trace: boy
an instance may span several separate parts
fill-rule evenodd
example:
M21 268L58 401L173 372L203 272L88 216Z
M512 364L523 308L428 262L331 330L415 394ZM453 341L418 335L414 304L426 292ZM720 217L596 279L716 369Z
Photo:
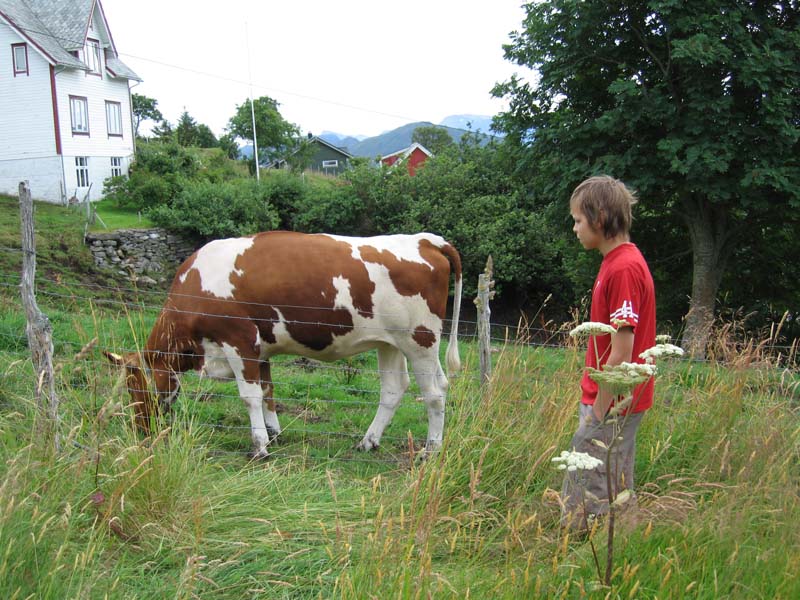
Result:
M609 176L596 176L586 180L575 189L570 200L570 211L574 222L573 230L585 249L599 251L603 258L592 292L590 321L609 324L618 328L615 334L598 336L589 339L585 365L596 369L625 362L643 362L638 355L655 344L655 298L653 280L646 262L637 247L629 241L632 216L631 206L637 202L635 195L621 182ZM609 392L598 387L585 370L581 383L580 425L571 442L571 450L588 453L605 463L595 470L567 472L562 487L562 525L578 530L585 530L588 515L605 514L609 511L606 469L610 467L616 494L625 489L633 490L633 474L636 432L644 412L652 406L654 382L652 378L634 390L632 404L628 407L624 427L615 434L623 437L617 444L610 465L606 465L606 450L591 440L599 440L609 446L615 436L614 425L603 421L614 401Z

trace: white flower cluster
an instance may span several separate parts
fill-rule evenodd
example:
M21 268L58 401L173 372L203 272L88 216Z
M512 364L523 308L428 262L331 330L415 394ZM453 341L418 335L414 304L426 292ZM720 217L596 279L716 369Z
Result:
M594 457L587 453L572 451L562 451L559 456L552 458L552 462L561 463L556 466L560 470L565 470L573 472L579 470L594 470L603 464L603 461Z
M604 323L596 322L584 322L572 329L569 334L572 337L580 337L594 335L607 335L616 333L617 330L612 326Z
M645 382L656 374L657 370L655 364L643 364L637 363L623 362L617 365L604 365L603 370L591 369L589 374L590 378L616 395L623 394L638 385Z
M683 356L685 351L681 348L672 344L666 343L661 343L646 350L638 356L647 362L645 363L652 364L657 358L661 358L673 356Z
M666 334L659 334L661 335L656 335L655 340L657 344L665 344L669 343L671 339L670 335Z

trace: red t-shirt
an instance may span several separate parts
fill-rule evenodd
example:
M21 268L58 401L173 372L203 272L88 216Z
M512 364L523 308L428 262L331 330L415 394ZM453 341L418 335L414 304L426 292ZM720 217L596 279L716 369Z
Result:
M633 243L624 243L611 251L604 257L593 287L590 316L590 321L611 324L612 319L624 320L634 329L634 339L631 362L644 363L639 354L655 345L656 321L654 284L647 263L639 250ZM606 363L610 351L611 335L596 336L596 352L594 335L589 338L585 362L586 367L598 368L598 356L600 366ZM651 379L635 388L633 395L633 412L641 412L652 407L655 380ZM585 370L581 383L583 404L594 405L598 387Z

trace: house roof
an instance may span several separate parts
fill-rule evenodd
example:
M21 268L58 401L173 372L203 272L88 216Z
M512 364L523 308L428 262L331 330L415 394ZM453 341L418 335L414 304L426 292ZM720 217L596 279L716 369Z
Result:
M314 141L335 151L343 155L349 159L354 157L343 148L334 145L320 137L314 136L310 141L314 142Z
M420 150L429 157L434 155L422 145L415 142L408 147L400 150L393 153L382 156L381 159L382 161L388 158L397 156L401 160L406 158L416 149Z
M81 60L69 53L84 47L92 14L97 9L107 31L102 7L99 0L0 0L0 19L4 20L24 39L31 43L51 64L84 70L88 68ZM141 80L136 73L120 61L109 32L106 51L107 67L110 74L114 77Z

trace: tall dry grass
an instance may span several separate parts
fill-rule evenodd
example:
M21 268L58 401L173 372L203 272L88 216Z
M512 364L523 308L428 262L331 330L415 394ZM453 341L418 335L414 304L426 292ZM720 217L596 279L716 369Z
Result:
M5 361L0 418L0 596L7 598L333 598L607 598L800 598L800 436L797 373L752 362L735 366L685 361L664 366L658 377L656 407L642 420L636 466L640 508L618 533L616 568L610 590L598 583L589 544L563 536L558 527L560 474L549 460L567 445L577 422L577 384L583 364L582 350L574 346L557 350L509 343L494 354L494 374L488 387L477 384L475 352L465 353L466 372L451 383L444 449L425 462L357 468L335 456L323 462L300 449L300 455L263 464L215 452L219 437L196 425L192 410L179 411L161 434L144 439L132 430L124 393L113 389L114 375L104 368L81 373L82 387L62 387L66 452L56 457L36 443L30 388L31 374L25 361ZM76 380L75 364L65 364L60 372L66 382ZM595 537L602 553L602 534Z

